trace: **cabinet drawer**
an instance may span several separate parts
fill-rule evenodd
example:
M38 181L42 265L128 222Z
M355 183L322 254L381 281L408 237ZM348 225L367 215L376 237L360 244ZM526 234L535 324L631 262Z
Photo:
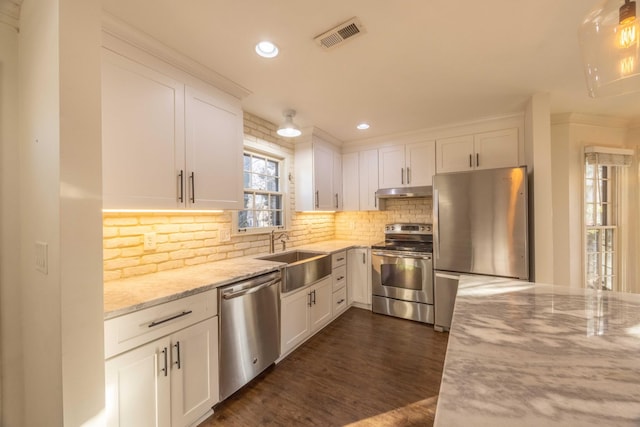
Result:
M343 288L333 293L333 313L334 317L344 311L347 307L347 290L345 286Z
M105 359L106 359L161 337L165 336L203 320L217 315L217 288L209 291L200 293L128 314L105 321Z
M347 273L347 269L346 265L343 265L333 269L332 273L333 279L333 292L345 286L346 284Z
M346 251L343 251L332 254L332 268L335 268L334 269L339 266L346 264Z

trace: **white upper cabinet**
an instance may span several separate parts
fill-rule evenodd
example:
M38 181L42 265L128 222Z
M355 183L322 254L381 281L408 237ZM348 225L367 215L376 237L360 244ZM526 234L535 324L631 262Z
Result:
M334 211L342 209L342 158L337 149L313 135L312 141L296 144L295 153L296 199L296 211Z
M378 210L378 205L375 193L378 188L378 150L375 149L345 154L342 156L343 165L343 181L344 203L343 210L348 211L353 211Z
M187 87L185 108L186 126L186 163L188 196L187 205L194 208L233 209L241 208L243 190L242 177L242 113L236 106L228 104L209 94Z
M102 70L102 147L103 169L103 204L105 208L175 209L178 205L177 194L178 182L176 174L184 164L184 86L171 78L108 51L104 51Z
M442 139L438 140L436 144L437 172L439 173L481 169L490 169L494 168L518 166L519 160L519 144L517 127L508 129Z
M102 77L103 181L103 207L117 209L168 209L183 208L206 209L237 209L242 207L242 113L238 100L203 83L197 90L167 75L128 59L105 49L103 53Z
M343 211L358 211L360 208L360 186L359 163L359 152L355 152L342 155L343 185Z
M428 186L432 185L432 178L435 172L435 141L427 141L423 142L387 147L379 148L379 188L394 188L408 186Z
M378 189L379 174L378 167L378 150L376 149L359 152L359 202L359 209L364 211L367 210L379 210L378 201L375 194Z

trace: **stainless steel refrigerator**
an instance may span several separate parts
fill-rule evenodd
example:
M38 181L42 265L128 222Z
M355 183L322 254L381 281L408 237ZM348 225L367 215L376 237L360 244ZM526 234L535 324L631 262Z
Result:
M434 279L434 291L435 329L442 331L450 328L458 282L460 274L472 274L522 279L529 279L527 171L525 167L481 170L434 175L433 189Z

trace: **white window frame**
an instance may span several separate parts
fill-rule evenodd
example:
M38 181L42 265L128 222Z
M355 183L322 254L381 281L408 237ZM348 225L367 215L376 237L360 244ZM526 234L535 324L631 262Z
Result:
M625 291L626 286L625 259L624 253L628 250L628 243L625 234L625 225L628 221L628 209L627 205L628 187L626 167L631 165L634 155L634 150L624 148L596 146L586 146L584 149L582 182L583 182L582 228L583 244L582 250L583 258L583 283L586 288L588 283L587 277L589 254L598 254L598 269L603 270L603 254L612 253L611 273L603 276L613 278L611 289L615 291ZM607 187L607 202L610 206L607 210L606 224L587 225L587 154L591 157L596 156L595 163L608 168ZM588 232L591 230L597 231L600 237L595 251L588 252ZM610 251L603 251L603 246L600 242L608 230L611 230L613 243ZM598 200L594 199L594 206L598 205ZM594 211L594 219L598 213ZM598 174L593 179L598 180ZM604 289L599 285L597 289Z
M239 228L239 214L240 210L233 212L232 218L233 236L268 234L274 231L288 231L290 222L290 192L289 187L290 183L289 176L289 162L290 157L287 153L280 149L273 147L274 144L262 144L245 140L243 154L246 152L260 156L264 156L273 160L279 161L280 177L280 192L282 195L282 204L283 226L277 226L263 227ZM243 200L244 198L244 183L243 185Z

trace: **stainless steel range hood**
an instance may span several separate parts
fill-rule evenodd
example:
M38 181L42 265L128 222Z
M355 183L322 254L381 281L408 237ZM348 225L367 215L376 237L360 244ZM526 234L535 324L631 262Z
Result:
M419 198L432 197L432 186L418 186L416 187L408 187L390 188L380 189L376 191L376 197L380 199L399 198Z

